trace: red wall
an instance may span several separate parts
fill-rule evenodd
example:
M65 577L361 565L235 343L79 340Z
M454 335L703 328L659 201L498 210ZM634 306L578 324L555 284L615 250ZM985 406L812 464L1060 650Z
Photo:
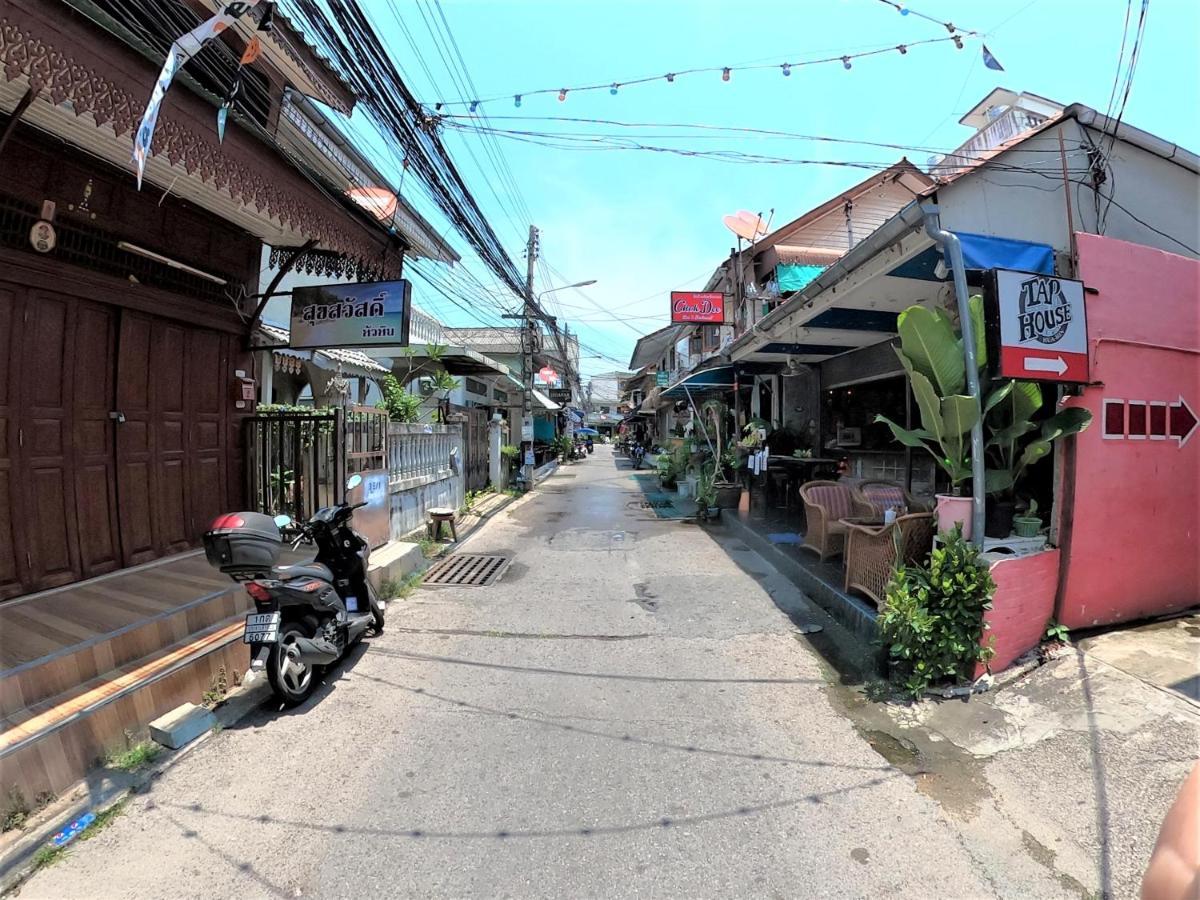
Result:
M987 665L978 665L973 677L978 678L989 669L993 672L1001 671L1026 652L1039 644L1053 615L1060 560L1060 550L1053 549L1043 552L1002 560L992 564L990 573L996 585L992 608L984 616L986 628L981 641L986 645L990 640L995 653Z
M1086 295L1092 384L1068 404L1091 409L1094 423L1076 439L1074 495L1062 536L1064 570L1058 601L1057 620L1071 628L1108 624L1176 611L1200 603L1200 425L1185 443L1168 433L1172 417L1179 424L1188 413L1169 407L1182 399L1200 417L1200 261L1138 245L1087 234L1077 234L1081 276L1087 288L1100 292ZM1111 404L1106 424L1105 399Z

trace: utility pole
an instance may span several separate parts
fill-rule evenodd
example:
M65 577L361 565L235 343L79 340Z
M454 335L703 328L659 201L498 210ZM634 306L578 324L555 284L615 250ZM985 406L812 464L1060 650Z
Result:
M531 430L528 442L522 436L524 487L526 491L532 490L534 481L533 448L533 402L532 393L533 375L534 323L533 314L534 298L533 287L535 266L538 249L538 228L530 225L527 249L527 268L523 330L523 348L524 352L523 367L524 394L522 431L527 422Z

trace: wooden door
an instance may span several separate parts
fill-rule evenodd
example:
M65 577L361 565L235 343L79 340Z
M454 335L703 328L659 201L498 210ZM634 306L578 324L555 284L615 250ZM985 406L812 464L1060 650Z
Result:
M215 332L193 329L189 334L185 369L188 387L188 463L189 533L192 541L196 542L213 519L227 510L225 466L228 429L226 421L230 381L227 375L229 367L229 338Z
M73 388L74 488L81 572L85 578L116 570L122 562L117 525L116 478L114 435L115 424L109 414L115 409L115 349L119 311L114 307L82 302L76 304L74 351L75 373Z
M117 372L116 409L125 419L116 428L116 457L118 516L123 565L130 566L150 561L159 555L154 526L153 499L157 488L153 463L155 453L150 365L153 318L122 310L117 349Z
M46 292L29 291L21 329L21 371L22 415L20 443L23 508L19 525L26 530L30 589L39 590L67 583L81 578L75 514L72 433L73 422L71 389L74 377L74 320L72 299Z
M21 340L18 327L23 311L22 297L12 285L0 284L0 599L22 593L27 577L25 551L25 532L20 520L21 513L18 456L19 365Z
M149 357L149 371L156 489L152 497L158 551L160 555L183 551L189 547L191 531L188 520L187 461L188 453L185 432L188 423L184 397L197 388L195 384L185 384L184 372L186 355L189 349L187 340L188 330L185 326L155 318L151 328L151 351Z

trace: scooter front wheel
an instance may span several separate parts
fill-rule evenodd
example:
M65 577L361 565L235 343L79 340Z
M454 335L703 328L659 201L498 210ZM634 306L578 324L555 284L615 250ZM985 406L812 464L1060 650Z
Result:
M278 641L272 649L267 663L268 679L274 693L286 706L297 706L310 696L316 685L315 666L301 662L296 644L296 638L313 636L301 623L287 622L282 626Z

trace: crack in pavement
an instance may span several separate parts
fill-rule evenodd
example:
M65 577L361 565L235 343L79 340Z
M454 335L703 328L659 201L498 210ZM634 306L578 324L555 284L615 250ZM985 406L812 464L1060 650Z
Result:
M447 629L400 627L393 630L405 633L418 634L432 634L497 638L568 640L618 641L635 640L653 637L648 633L639 633L619 635L601 634L574 634L515 632L495 630Z

